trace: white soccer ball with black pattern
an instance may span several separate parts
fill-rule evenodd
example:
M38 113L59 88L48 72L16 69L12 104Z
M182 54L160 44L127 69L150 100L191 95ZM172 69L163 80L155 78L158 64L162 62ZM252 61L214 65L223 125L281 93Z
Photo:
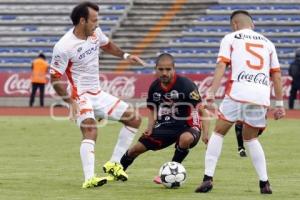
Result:
M168 188L177 188L179 187L185 182L186 178L186 171L183 165L179 163L175 162L167 162L161 166L159 173L161 180L164 186L165 186Z

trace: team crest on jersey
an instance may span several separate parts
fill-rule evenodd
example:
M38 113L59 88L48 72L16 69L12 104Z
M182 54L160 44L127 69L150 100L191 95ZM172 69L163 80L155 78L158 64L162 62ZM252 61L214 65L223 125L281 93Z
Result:
M191 100L192 99L197 101L200 100L200 96L198 91L195 90L193 91L189 94Z
M82 51L82 47L79 47L77 50L78 53Z

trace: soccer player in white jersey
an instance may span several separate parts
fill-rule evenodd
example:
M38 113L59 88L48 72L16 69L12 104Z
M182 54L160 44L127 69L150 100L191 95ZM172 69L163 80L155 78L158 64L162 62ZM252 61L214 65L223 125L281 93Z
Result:
M214 101L214 95L220 85L220 82L227 66L231 66L231 77L227 85L226 94L219 108L219 117L209 141L205 157L205 169L203 181L195 191L203 193L208 192L213 188L213 178L218 159L221 153L223 138L235 122L239 121L243 122L243 139L248 152L259 178L260 194L271 194L272 192L268 179L266 163L264 152L258 138L258 131L266 126L266 120L265 115L270 104L270 78L273 82L276 100L276 106L274 110L274 116L276 120L284 117L285 113L282 97L281 74L275 47L267 38L253 30L254 27L252 19L249 13L243 10L237 10L232 13L230 20L233 32L228 34L222 39L218 56L216 68L212 85L207 95L206 100L211 105Z
M136 113L133 108L123 101L101 90L99 82L99 53L100 49L115 56L129 60L131 62L143 65L144 63L139 57L125 53L115 44L106 37L98 26L98 14L99 8L96 4L88 2L84 2L77 5L73 10L70 16L74 26L57 42L54 48L50 71L51 75L51 82L57 94L63 98L63 100L69 104L72 114L81 130L83 137L80 148L80 153L85 180L82 186L84 188L88 188L100 186L107 182L107 178L100 178L95 176L94 171L94 163L95 161L94 148L97 136L96 118L106 118L116 120L121 122L125 125L120 131L119 137L110 161L103 166L104 172L106 172L118 180L126 181L128 177L119 163L122 156L129 147L141 123L141 119ZM66 74L72 89L71 96L61 83L63 74Z

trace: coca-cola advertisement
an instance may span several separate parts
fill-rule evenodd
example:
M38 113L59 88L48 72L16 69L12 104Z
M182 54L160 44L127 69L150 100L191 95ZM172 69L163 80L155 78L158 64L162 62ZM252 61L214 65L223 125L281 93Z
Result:
M103 90L108 92L123 99L140 98L145 98L147 95L147 91L151 83L156 77L152 74L123 73L112 73L100 73L100 83ZM21 73L15 72L2 72L0 75L0 86L1 84L0 95L2 97L20 97L29 96L31 91L31 87L30 72L25 72ZM207 73L205 74L185 74L181 75L191 78L195 83L198 86L200 94L205 94L207 90L211 85L213 77L213 73ZM291 85L291 77L284 75L282 79L283 85L283 90L284 98L288 98ZM225 88L227 80L227 76L223 76L222 83L216 94L216 98L223 98L225 93ZM45 88L45 95L54 97L55 93L50 83L48 82ZM274 97L274 92L272 88L271 96ZM67 80L65 79L67 84Z

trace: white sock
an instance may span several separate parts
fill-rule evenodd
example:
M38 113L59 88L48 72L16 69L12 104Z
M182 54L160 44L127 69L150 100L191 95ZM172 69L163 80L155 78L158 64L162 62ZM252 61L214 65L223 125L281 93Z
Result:
M129 148L134 138L135 134L138 130L138 129L126 126L123 126L120 131L117 143L116 143L112 156L110 160L112 162L120 163L120 161L122 157L126 152Z
M247 148L251 158L252 162L261 181L266 181L268 180L266 164L265 155L262 147L260 143L257 139L253 139L253 140L244 142L246 147Z
M94 175L94 170L95 156L94 152L95 140L85 139L83 140L82 140L80 148L80 153L83 169L85 180L85 181L93 177Z
M205 175L207 175L213 177L214 175L215 170L217 162L221 153L223 141L225 139L220 134L213 132L209 140L205 156Z

